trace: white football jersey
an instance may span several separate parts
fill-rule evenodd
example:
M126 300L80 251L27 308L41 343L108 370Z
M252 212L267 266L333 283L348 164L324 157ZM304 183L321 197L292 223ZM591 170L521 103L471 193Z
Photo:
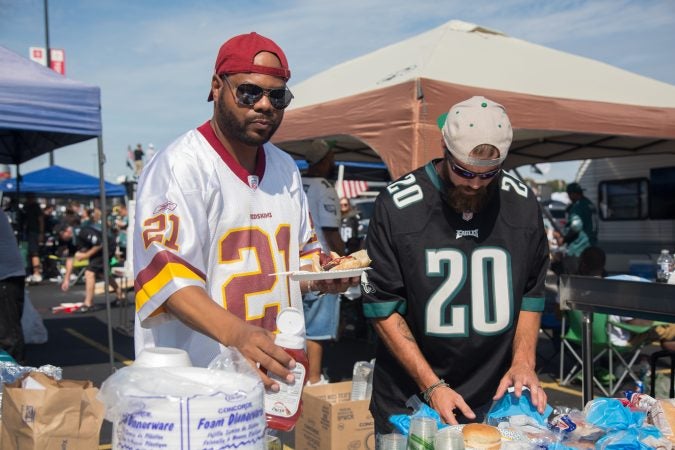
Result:
M207 122L199 128L189 131L156 155L144 169L138 186L134 235L134 269L137 313L135 335L136 355L147 346L165 346L186 349L195 366L205 366L220 350L219 343L185 325L167 312L163 305L170 295L187 286L203 287L214 301L247 322L272 331L276 330L276 317L281 308L293 306L302 311L300 285L284 276L269 275L299 268L300 253L318 251L318 243L312 230L300 175L291 157L268 142L258 150L258 163L254 174L250 174L226 151Z
M322 228L332 228L339 229L341 221L341 215L338 196L335 189L325 178L304 176L302 179L303 185L308 201L309 209L313 223L313 227L321 244L325 253L329 253L330 249L326 241Z

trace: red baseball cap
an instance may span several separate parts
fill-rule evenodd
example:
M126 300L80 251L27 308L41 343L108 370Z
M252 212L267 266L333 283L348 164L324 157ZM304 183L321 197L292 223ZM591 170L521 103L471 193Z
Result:
M220 48L215 65L215 74L258 73L279 77L287 81L291 75L286 57L283 51L274 41L254 32L250 32L252 33L239 35L232 38L225 42ZM275 54L281 63L281 68L257 65L253 62L256 55L261 52L269 52ZM211 91L208 97L208 101L214 100Z

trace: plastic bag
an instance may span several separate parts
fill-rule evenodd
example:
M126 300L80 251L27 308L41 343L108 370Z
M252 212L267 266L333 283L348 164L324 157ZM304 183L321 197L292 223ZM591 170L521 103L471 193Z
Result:
M613 398L608 398L600 397L592 400L587 403L584 409L584 414L587 421L606 430L623 430L632 427L641 427L646 417L646 413L641 411L632 411L623 405L620 400Z
M636 450L651 449L652 447L640 441L640 436L638 430L634 428L631 429L623 430L610 433L597 441L596 448L600 450L607 450L611 449L624 450Z
M48 340L48 332L41 317L31 302L28 289L25 289L23 311L21 319L21 323L24 339L25 344L45 344Z
M443 422L438 412L423 402L415 394L406 401L406 406L412 409L413 411L412 415L400 414L390 416L389 420L399 433L408 436L410 427L410 422L412 417L428 417L434 419L437 424L437 428L440 429L449 426Z
M523 388L521 395L517 398L514 387L509 387L507 394L493 404L487 415L488 424L492 421L498 421L503 418L507 417L524 415L531 419L537 425L546 428L546 420L553 410L551 406L547 404L544 413L540 414L532 403L529 389Z
M262 381L248 362L235 350L227 349L212 361L209 368L177 366L159 367L132 365L119 370L103 382L99 396L106 406L106 419L113 423L113 448L138 448L135 443L144 441L147 431L151 428L154 447L191 449L200 448L233 448L250 450L262 448L265 438L265 419Z

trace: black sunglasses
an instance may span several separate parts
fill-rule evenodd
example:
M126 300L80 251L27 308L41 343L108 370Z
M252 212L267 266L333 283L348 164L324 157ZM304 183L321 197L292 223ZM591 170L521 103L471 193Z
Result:
M270 103L275 109L280 110L285 109L290 103L294 96L287 87L272 89L266 89L254 84L248 83L239 84L235 90L225 74L219 76L223 79L234 92L235 98L238 104L249 107L253 106L262 99L263 95L268 97Z
M488 172L477 173L468 170L458 165L450 158L450 165L453 172L459 176L466 179L472 179L476 177L482 180L490 179L500 173L501 167Z

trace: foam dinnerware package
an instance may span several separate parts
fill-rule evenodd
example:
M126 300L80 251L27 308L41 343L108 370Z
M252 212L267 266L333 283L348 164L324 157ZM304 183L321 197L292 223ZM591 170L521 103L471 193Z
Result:
M106 419L113 423L113 449L179 448L186 449L218 448L259 449L264 447L266 426L263 398L263 386L260 378L249 373L237 373L231 371L192 367L146 367L133 365L119 370L105 381L101 387L100 398L106 405Z

